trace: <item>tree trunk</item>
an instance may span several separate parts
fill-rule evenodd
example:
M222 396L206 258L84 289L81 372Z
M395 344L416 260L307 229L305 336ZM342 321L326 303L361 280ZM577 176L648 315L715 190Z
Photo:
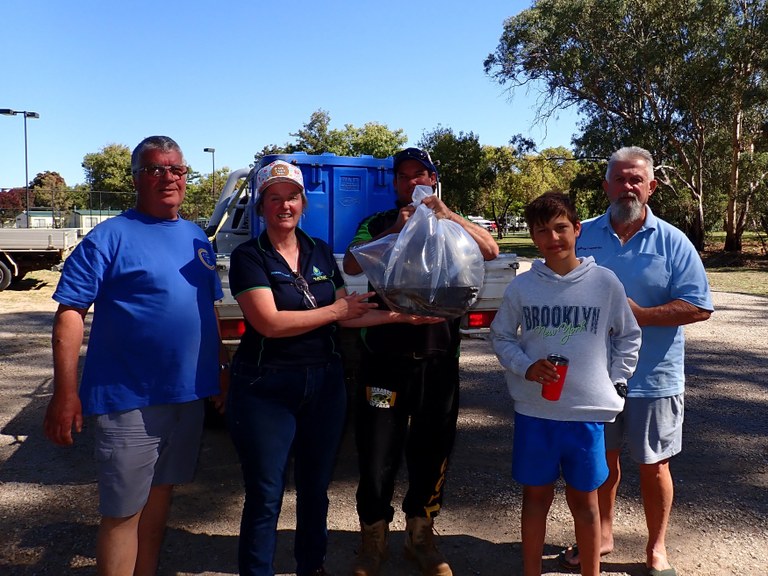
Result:
M702 252L705 247L704 213L701 196L699 196L697 210L692 223L688 236L697 251Z
M725 252L742 252L742 235L735 232L726 232L726 235L724 249Z
M737 202L740 176L739 169L739 165L741 153L742 113L741 109L737 109L732 121L731 136L731 165L728 195L728 200L725 223L726 235L724 250L727 252L741 252L741 235L738 231L737 220Z

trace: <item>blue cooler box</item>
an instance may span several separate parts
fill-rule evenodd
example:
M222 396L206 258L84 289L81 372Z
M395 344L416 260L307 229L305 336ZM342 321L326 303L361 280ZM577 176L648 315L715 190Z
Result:
M349 157L326 153L319 155L309 155L305 153L268 155L260 159L258 167L262 167L276 160L282 160L296 165L301 169L308 201L300 226L308 235L325 240L336 254L343 253L352 239L362 219L374 213L394 208L396 197L394 186L393 157L377 158L370 156ZM256 223L254 235L258 235L263 225L259 217L252 213L252 222ZM256 190L252 182L251 190Z

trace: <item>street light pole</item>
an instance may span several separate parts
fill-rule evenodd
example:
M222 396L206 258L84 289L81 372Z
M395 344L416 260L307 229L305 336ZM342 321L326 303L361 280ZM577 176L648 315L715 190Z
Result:
M18 111L10 109L0 109L0 114L3 115L15 116L22 113L24 120L24 144L25 166L25 190L26 212L26 227L30 228L30 206L29 189L28 166L27 126L27 118L38 118L40 117L38 113L29 111Z
M212 157L212 199L216 202L215 191L215 148L209 147L203 148L204 152L211 153Z

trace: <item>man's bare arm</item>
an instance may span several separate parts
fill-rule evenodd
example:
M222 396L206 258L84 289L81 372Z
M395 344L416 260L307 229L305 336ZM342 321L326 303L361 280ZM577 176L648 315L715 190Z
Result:
M638 323L641 327L646 326L680 326L707 320L711 315L711 311L705 310L697 307L685 301L677 299L662 305L650 307L641 307L630 298L628 298L629 303L633 313Z
M73 444L72 429L79 433L82 429L82 409L78 393L78 367L80 351L84 336L84 320L87 310L60 305L55 316L52 337L52 343L54 370L54 391L46 412L44 423L45 434L53 443L61 445Z

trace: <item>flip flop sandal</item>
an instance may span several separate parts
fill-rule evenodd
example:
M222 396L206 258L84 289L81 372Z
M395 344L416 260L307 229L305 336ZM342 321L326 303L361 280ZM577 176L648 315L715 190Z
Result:
M576 572L580 571L580 564L571 562L566 556L569 551L573 551L572 552L571 558L575 557L579 555L578 547L576 544L564 549L558 554L557 558L558 564L562 569L567 570L572 572Z
M653 568L649 569L648 574L650 576L677 576L676 570L671 567L667 569L660 570Z

